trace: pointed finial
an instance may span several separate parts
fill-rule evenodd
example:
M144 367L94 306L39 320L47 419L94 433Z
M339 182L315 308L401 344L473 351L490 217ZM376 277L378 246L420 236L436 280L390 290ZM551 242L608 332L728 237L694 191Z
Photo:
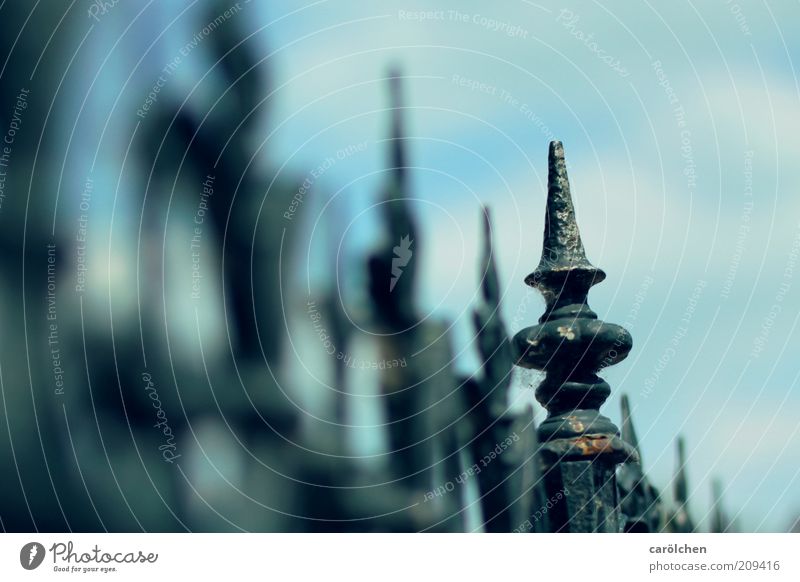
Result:
M402 75L398 67L392 67L389 71L388 77L389 81L389 92L391 113L391 134L390 167L393 168L394 180L401 195L406 195L407 165L404 143L405 136L403 112L402 85Z
M729 528L729 523L722 506L722 487L721 482L717 479L712 480L712 498L713 504L711 522L711 533L725 533Z
M500 287L493 248L490 210L487 206L483 206L483 240L481 266L481 285L484 301L489 305L495 308L499 306L500 300Z
M660 530L662 525L662 513L659 493L648 481L645 475L641 461L626 463L619 467L617 475L620 494L620 505L624 519L623 529L627 532L655 532ZM630 445L636 453L640 456L640 449L632 418L628 396L623 394L621 399L622 419L621 438Z
M677 506L672 516L670 525L673 532L686 533L694 531L694 525L688 511L688 481L686 471L685 446L683 437L678 437L677 444L678 465L674 485L674 495L676 506Z
M493 251L491 219L488 207L484 206L482 210L483 235L480 269L482 299L478 304L473 314L473 321L476 332L476 342L482 362L483 377L480 382L480 399L476 405L487 412L487 422L493 423L507 412L507 388L510 380L513 363L511 357L507 331L500 312L501 297L499 279Z
M622 425L621 430L621 438L633 447L641 460L641 453L638 440L631 416L629 400L627 394L623 394L621 398ZM630 465L628 467L640 475L642 475L641 461Z
M570 304L578 304L584 302L589 288L605 279L605 273L591 264L587 259L576 220L566 167L563 145L560 141L551 141L549 149L548 191L542 255L537 269L526 278L526 283L540 290L543 294L548 308L540 321L546 321L557 308Z
M402 117L400 81L401 77L399 71L391 70L388 75L391 118L391 133L388 140L389 152L389 179L382 192L383 202L381 206L384 219L384 238L379 249L371 256L368 266L369 287L374 309L374 317L380 324L394 331L407 329L418 321L415 305L416 273L418 260L417 254L422 246L418 240L416 223L410 207L407 179L407 169Z
M685 442L682 436L677 439L677 445L678 465L676 475L674 490L676 502L680 503L682 505L688 501L688 486L685 465L686 467L685 452Z

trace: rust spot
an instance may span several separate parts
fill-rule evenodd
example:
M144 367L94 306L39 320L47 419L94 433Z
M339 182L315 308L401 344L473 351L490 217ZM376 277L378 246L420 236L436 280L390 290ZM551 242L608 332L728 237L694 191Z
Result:
M579 437L573 441L574 446L579 450L582 455L588 456L601 454L614 451L610 437L600 435L602 436L583 436Z

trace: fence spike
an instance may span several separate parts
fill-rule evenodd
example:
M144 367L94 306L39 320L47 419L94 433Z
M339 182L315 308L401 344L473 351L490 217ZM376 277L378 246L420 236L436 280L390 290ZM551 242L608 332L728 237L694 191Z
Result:
M494 251L490 210L488 206L482 206L483 226L483 243L482 247L481 270L482 274L481 283L481 290L484 303L496 310L500 304L500 287Z
M393 105L390 138L387 143L391 164L379 207L382 214L384 236L368 261L368 284L372 316L375 326L381 333L376 340L380 347L380 355L385 368L381 374L381 389L386 410L386 428L391 455L391 469L395 478L403 481L403 485L415 490L414 496L421 498L430 485L426 469L431 463L429 432L426 424L430 416L419 412L427 409L429 397L421 383L431 374L443 373L439 368L430 366L431 358L414 357L421 355L427 331L425 323L420 324L415 297L416 270L418 246L415 221L409 205L404 178L405 143L402 139L402 110L399 106L400 76L395 73L389 76L390 99Z
M380 205L387 233L379 248L369 259L369 291L375 306L374 317L388 332L398 332L411 328L419 320L414 305L417 266L418 260L415 256L419 248L416 224L409 205L405 143L403 136L403 109L400 105L400 86L401 78L397 72L389 76L392 111L391 136L389 140L390 165L390 177L384 191L383 200Z
M482 210L483 235L480 265L481 273L481 299L473 314L473 321L477 334L476 342L482 362L482 377L469 385L474 388L469 394L472 413L477 429L473 441L474 456L478 462L485 463L478 478L481 497L480 501L486 530L492 532L508 532L514 527L511 507L520 496L521 481L511 478L518 466L513 459L514 455L504 452L520 439L515 430L516 415L509 411L508 400L508 391L512 366L507 330L500 314L500 287L493 249L490 213L485 206ZM505 460L495 461L498 449L503 454Z
M550 142L548 165L548 201L545 218L544 249L558 251L555 256L543 251L538 270L542 272L553 269L574 270L578 268L599 271L588 261L576 221L570 186L566 166L563 144L559 141Z
M638 440L632 419L630 409L629 399L627 394L622 394L621 399L622 424L621 433L622 438L634 448L640 456L640 462L635 464L631 464L631 468L641 474L641 453Z
M618 484L621 497L620 506L623 516L623 531L633 533L645 533L659 531L662 525L662 515L659 492L649 482L644 473L643 468L640 449L631 414L628 396L624 393L621 400L622 422L621 435L623 440L630 444L640 456L640 461L622 464L617 473Z
M678 462L674 484L674 495L676 507L672 513L669 525L669 529L674 532L681 533L687 533L695 531L695 527L688 510L688 487L686 470L685 451L685 443L683 437L677 438L677 458Z
M482 298L473 314L473 322L477 332L477 345L482 361L483 380L480 384L482 405L487 411L487 420L493 421L503 416L508 407L507 394L513 364L509 348L508 333L501 316L499 279L493 250L491 220L488 207L484 207L482 212L483 222L483 238L481 264L481 292Z
M513 344L517 365L545 371L545 377L536 390L536 397L548 411L548 417L537 429L546 470L545 486L548 499L569 490L564 503L555 504L550 517L552 527L557 531L620 531L620 526L615 469L619 463L638 459L637 451L620 438L618 429L611 420L601 415L599 409L610 393L610 386L596 375L596 371L625 359L632 346L632 338L625 328L600 321L587 304L588 289L605 278L605 273L591 264L586 257L575 218L561 141L550 143L548 189L543 252L538 268L526 278L526 283L540 290L546 300L546 309L538 325L523 330L514 337Z
M725 533L730 531L731 525L730 521L724 509L722 501L722 483L717 479L712 480L712 500L713 504L711 522L711 533Z
M405 194L407 186L407 158L403 140L405 139L403 107L402 76L400 69L392 67L389 72L389 88L391 115L391 135L390 166L393 170L395 181L400 192Z

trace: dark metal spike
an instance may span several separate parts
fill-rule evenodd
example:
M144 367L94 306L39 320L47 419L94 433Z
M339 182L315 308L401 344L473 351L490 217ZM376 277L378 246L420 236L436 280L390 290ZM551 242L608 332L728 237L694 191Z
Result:
M473 454L478 459L491 458L496 452L496 448L514 436L518 447L520 437L514 431L518 417L508 412L508 389L513 364L510 354L507 330L500 315L500 300L499 279L493 254L492 233L489 210L485 206L482 212L483 228L482 255L480 265L482 298L474 312L474 323L477 334L476 341L482 361L482 376L474 382L474 388L471 392L471 415L475 420L477 430L473 440ZM515 526L511 506L520 495L519 487L522 481L511 477L517 467L512 462L498 462L485 467L478 478L481 496L480 501L486 530L494 532L508 532ZM513 455L505 453L510 461ZM522 466L522 454L518 460Z
M576 221L564 156L563 144L559 141L550 142L549 156L548 191L542 254L537 270L526 278L526 283L541 290L548 308L540 321L545 321L552 316L555 310L566 305L585 303L589 288L605 279L605 273L591 264L587 259Z
M677 439L677 449L678 463L674 487L675 501L683 505L688 501L688 487L686 470L685 451L685 442L682 436Z
M414 306L416 282L417 262L416 254L420 246L418 241L416 224L409 204L406 157L403 128L400 81L399 73L393 72L389 74L392 118L389 143L390 175L389 183L385 188L381 207L384 217L386 236L381 246L370 258L368 267L370 292L374 305L374 318L389 330L397 331L411 327L419 320Z
M489 209L484 206L483 211L484 238L482 247L481 278L482 300L474 311L474 323L477 334L476 342L482 361L483 378L480 382L481 402L474 403L484 415L486 423L493 423L504 414L507 408L507 390L513 365L510 350L507 330L500 313L500 300L499 279L493 253L492 232Z
M576 220L565 161L563 145L560 141L550 142L548 165L548 196L542 258L539 267L540 271L556 269L595 269L587 259ZM557 251L553 257L549 252L553 250Z
M500 287L493 246L490 210L487 206L483 206L483 238L481 266L482 277L481 282L481 287L484 301L488 305L495 308L499 308L500 300Z
M621 435L622 439L631 445L636 450L639 455L641 464L641 452L638 439L635 430L631 415L629 400L627 394L623 394L621 398L622 425L621 430Z
M513 338L516 365L546 371L545 378L536 389L536 397L548 411L548 417L539 427L538 432L545 463L551 470L546 471L548 498L565 489L572 493L564 504L558 506L550 517L557 531L619 531L620 526L615 469L619 463L638 460L636 449L619 438L619 429L598 410L610 393L610 386L596 375L598 371L625 358L632 347L632 339L628 331L619 326L598 321L597 316L588 306L587 297L590 287L604 278L605 274L587 261L578 230L567 177L562 144L556 141L550 144L548 193L543 253L538 269L525 280L543 293L547 306L539 325L522 330Z
M389 72L389 85L390 107L392 112L391 119L391 135L390 166L393 170L394 179L401 195L405 195L407 186L407 159L404 142L405 138L403 109L402 76L399 68L392 68Z
M711 522L711 533L724 533L728 531L729 527L729 521L725 513L722 502L722 487L721 482L717 479L712 480L712 500L713 504Z
M670 529L675 532L686 533L694 531L695 527L688 510L688 482L686 470L685 447L685 443L683 437L679 437L677 441L677 449L678 465L674 482L674 495L676 508L671 517L670 522Z

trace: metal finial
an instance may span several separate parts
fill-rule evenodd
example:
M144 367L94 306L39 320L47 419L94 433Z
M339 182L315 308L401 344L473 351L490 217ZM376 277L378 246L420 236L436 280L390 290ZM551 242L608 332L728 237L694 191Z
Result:
M730 524L722 504L722 484L718 479L714 479L712 483L712 498L713 504L711 522L711 533L724 533L728 531Z
M389 143L389 180L383 190L383 202L380 206L384 218L385 236L379 248L369 259L369 287L374 306L374 318L388 331L397 332L412 327L418 320L415 305L416 276L418 259L417 254L421 246L417 234L417 228L409 203L406 156L400 90L400 74L393 70L388 76L390 83L391 125Z
M480 265L482 298L474 312L473 319L477 334L476 342L482 361L483 379L479 382L480 390L480 408L485 408L487 414L486 421L493 423L497 419L505 415L507 408L507 389L509 384L513 362L510 354L507 330L500 313L500 284L493 251L492 230L489 209L484 206L482 214L484 235Z
M548 308L541 320L546 320L558 307L572 303L584 303L589 288L605 279L605 273L591 264L587 259L576 220L565 162L563 144L559 141L552 141L550 145L549 152L548 191L542 254L537 269L526 278L526 283L540 290L544 296Z
M683 437L679 437L677 441L677 451L678 463L674 485L674 495L676 508L672 515L670 522L670 529L675 532L682 533L686 533L694 531L694 524L688 512L688 481L686 471L685 446Z
M678 463L674 488L676 502L682 505L688 501L688 488L686 471L685 467L686 463L685 458L685 442L682 436L677 439L677 447Z
M500 298L500 287L499 280L493 248L490 210L487 206L483 206L483 236L482 255L480 264L481 272L481 287L483 298L485 303L495 308L499 308Z
M641 462L641 454L638 440L631 416L629 400L627 394L622 394L621 401L622 422L621 435L622 439L633 447L636 451L640 458L639 462L630 465L630 468L642 475Z
M474 312L474 323L478 350L482 361L480 378L470 383L470 406L477 430L473 440L473 450L478 459L490 458L499 443L508 442L512 434L519 439L514 428L519 419L508 411L508 390L513 363L510 354L507 330L500 315L500 284L494 257L490 216L488 208L484 207L482 211L483 237L480 264L481 299ZM521 452L514 462L500 463L485 467L478 478L480 501L486 531L506 532L517 526L513 521L522 482L512 477L515 468L524 466L525 456ZM513 455L509 453L509 462Z
M402 75L399 69L393 67L389 72L389 93L391 113L391 133L390 166L393 170L394 178L397 188L402 195L406 195L407 179L407 162L404 144L405 136L403 110Z
M628 447L618 438L618 429L596 412L610 393L610 386L595 374L599 370L623 360L632 348L632 339L628 331L620 326L599 321L587 302L588 288L606 275L586 260L576 224L563 163L563 149L559 141L550 144L550 176L545 241L552 246L545 249L539 268L525 281L541 290L547 301L547 308L538 325L520 331L514 338L518 366L546 371L546 377L537 390L536 397L555 418L575 410L594 412L579 423L571 425L575 434L606 434L620 452ZM546 420L540 429L548 429ZM554 426L557 433L565 432Z
M545 378L536 389L536 398L548 410L548 417L538 428L545 463L557 470L548 487L548 494L553 494L562 486L592 492L591 510L576 497L559 509L553 517L567 531L618 531L619 522L614 471L617 464L638 459L637 450L620 438L618 428L607 418L600 414L599 409L610 393L610 386L595 373L626 358L632 346L632 338L625 328L599 321L586 302L589 288L606 276L587 261L579 233L569 188L561 142L551 142L549 153L549 180L543 253L538 269L526 278L526 283L540 289L546 301L546 310L538 325L522 330L513 339L516 365L546 371Z

